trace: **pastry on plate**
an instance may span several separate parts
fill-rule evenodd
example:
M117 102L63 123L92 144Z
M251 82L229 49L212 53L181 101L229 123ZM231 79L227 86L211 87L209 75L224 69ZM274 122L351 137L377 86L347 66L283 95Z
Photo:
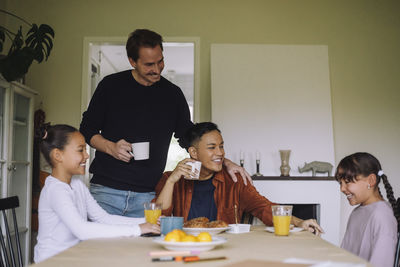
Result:
M208 227L207 224L209 221L209 219L205 217L199 217L190 220L184 223L184 227L189 228L206 228Z
M223 228L228 227L228 224L225 222L221 220L218 220L210 222L206 225L208 225L208 228Z

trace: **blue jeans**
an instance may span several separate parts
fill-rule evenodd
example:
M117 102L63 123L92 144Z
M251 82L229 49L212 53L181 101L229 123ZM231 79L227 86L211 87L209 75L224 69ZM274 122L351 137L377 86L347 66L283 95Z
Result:
M104 186L96 184L90 184L90 191L92 195L99 205L106 211L110 214L125 216L130 217L144 217L144 203L153 200L155 196L155 192L148 192L142 193L129 191L119 190Z

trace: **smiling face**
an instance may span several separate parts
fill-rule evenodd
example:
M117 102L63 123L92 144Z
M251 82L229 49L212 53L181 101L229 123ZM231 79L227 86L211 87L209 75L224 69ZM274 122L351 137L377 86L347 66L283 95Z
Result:
M341 179L339 183L340 183L340 189L342 193L346 195L347 199L352 206L361 204L362 205L367 205L375 201L374 198L374 182L372 181L370 176L366 177L362 175L358 175L354 181L350 181L345 179Z
M164 67L164 59L161 47L158 44L155 48L147 47L139 47L139 57L135 62L132 58L128 58L130 63L134 69L133 74L135 79L141 84L145 86L149 86L159 81L161 77L161 73Z
M224 143L223 139L221 135L216 129L212 131L207 133L202 136L199 141L189 148L189 152L192 158L197 160L201 162L202 164L200 175L200 179L207 177L211 175L215 172L218 172L222 170L222 166L225 154L224 147Z
M82 134L78 132L72 132L69 137L68 143L61 152L60 150L62 162L59 166L63 168L65 174L68 176L77 175L81 175L85 174L86 160L90 157L86 151L86 145L85 140Z

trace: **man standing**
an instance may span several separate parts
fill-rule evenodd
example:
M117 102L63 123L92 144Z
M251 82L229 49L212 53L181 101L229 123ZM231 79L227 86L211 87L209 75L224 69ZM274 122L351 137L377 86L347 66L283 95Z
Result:
M92 194L99 204L109 213L134 217L143 217L143 203L151 200L155 197L154 189L160 178L165 167L170 140L173 133L179 140L192 125L189 109L183 93L178 87L161 76L164 64L162 37L153 31L143 29L139 29L131 33L126 44L127 54L133 69L113 74L106 77L100 82L90 102L88 109L83 115L80 130L85 137L87 143L96 149L95 159L90 167L90 171L93 175L90 189ZM134 160L130 153L132 150L131 143L142 141L150 142L150 156L148 160ZM244 170L231 162L226 161L232 175L236 172L248 175Z

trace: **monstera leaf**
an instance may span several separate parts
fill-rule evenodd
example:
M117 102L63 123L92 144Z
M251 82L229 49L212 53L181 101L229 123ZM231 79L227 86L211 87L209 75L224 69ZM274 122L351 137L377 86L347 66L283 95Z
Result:
M53 46L52 38L54 38L54 32L52 28L48 25L42 23L39 27L33 23L31 28L27 34L27 38L25 41L26 46L31 48L34 52L34 58L38 63L42 62L44 58L47 60L50 54L51 50Z
M10 55L14 53L16 51L21 49L24 43L22 32L22 27L20 27L12 42L11 46L9 50L8 55Z
M39 27L35 24L32 24L20 17L6 10L0 9L0 13L2 13L17 19L30 27L30 28L25 37L22 31L22 27L21 25L16 33L13 31L5 27L0 25L0 52L3 50L6 39L10 39L11 44L7 54L0 55L0 72L7 81L13 81L18 79L25 75L34 60L40 63L44 60L47 60L53 47L54 30L48 25L42 23Z

